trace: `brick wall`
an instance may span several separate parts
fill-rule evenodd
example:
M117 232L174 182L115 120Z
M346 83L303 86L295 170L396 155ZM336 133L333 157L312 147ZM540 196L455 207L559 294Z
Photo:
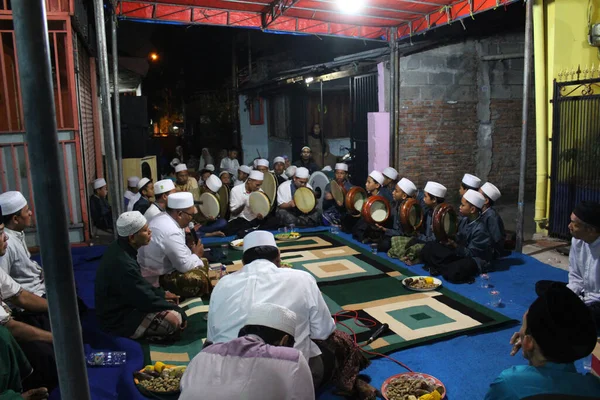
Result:
M81 133L83 141L83 150L85 169L85 177L86 187L89 187L89 183L96 179L96 163L95 152L94 125L91 81L90 64L90 57L80 41L80 39L77 39L77 63L79 83L79 94L78 92L81 116Z

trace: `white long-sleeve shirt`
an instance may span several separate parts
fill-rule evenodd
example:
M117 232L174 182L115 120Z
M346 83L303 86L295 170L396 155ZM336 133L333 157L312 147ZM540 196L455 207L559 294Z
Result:
M232 215L231 220L238 218L243 218L247 220L247 221L251 221L257 218L257 214L253 213L250 208L249 201L249 197L252 192L247 192L245 184L241 184L233 187L230 192L229 202L230 212L232 213L243 205L244 205L243 211L239 214L235 216Z
M327 339L335 329L334 321L313 276L306 272L285 268L278 268L272 263L266 260L256 260L251 263L243 266L241 270L224 277L219 281L210 298L207 340L216 343L229 341L237 337L240 330L243 326L252 305L263 303L273 303L287 308L296 313L298 323L295 335L295 348L302 352L307 360L321 354L320 350L311 339L320 340Z
M2 301L9 299L20 293L22 290L21 286L10 277L7 273L0 269L0 325L5 325L10 319L11 315L9 307Z
M589 244L582 240L573 238L569 255L569 281L568 286L573 292L582 297L584 302L588 304L596 302L600 302L600 238L596 239L593 243Z
M38 296L42 296L46 293L43 270L41 266L30 258L31 254L28 249L26 244L24 232L19 232L6 228L5 231L8 237L8 245L6 253L0 260L0 268L6 272L11 277L24 289Z
M294 185L293 179L290 180L279 185L277 192L277 205L279 206L282 204L287 203L293 200L292 191L292 185ZM305 186L310 189L314 189L308 184Z
M158 286L158 278L162 275L170 273L176 270L183 273L187 272L192 269L204 265L199 257L191 252L191 250L186 246L185 237L185 232L169 214L163 213L155 217L150 221L149 226L152 232L152 238L149 244L140 248L138 252L137 260L141 267L142 274L153 286Z
M292 348L267 345L259 336L247 335L228 342L211 345L195 356L187 368L180 382L181 392L179 400L311 400L315 398L312 376L307 361L299 351Z
M222 171L226 170L227 171L233 175L236 176L238 171L239 165L240 167L239 162L237 159L231 159L228 157L221 159L220 168L221 172Z

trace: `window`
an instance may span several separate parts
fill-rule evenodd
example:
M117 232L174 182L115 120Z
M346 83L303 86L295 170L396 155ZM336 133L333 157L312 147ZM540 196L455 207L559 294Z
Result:
M269 137L287 140L291 138L289 126L290 116L290 110L289 97L285 95L279 95L268 99L268 125Z
M264 119L263 102L262 98L258 97L248 98L249 104L249 109L250 125L260 125L264 124Z

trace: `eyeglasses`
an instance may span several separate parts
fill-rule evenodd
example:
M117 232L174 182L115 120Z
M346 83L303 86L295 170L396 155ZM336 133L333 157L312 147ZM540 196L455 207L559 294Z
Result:
M193 218L194 216L194 215L189 213L185 211L180 210L180 212L186 214L190 217Z

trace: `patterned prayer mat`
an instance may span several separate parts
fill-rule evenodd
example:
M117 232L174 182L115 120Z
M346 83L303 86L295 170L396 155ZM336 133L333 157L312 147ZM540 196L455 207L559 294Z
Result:
M338 236L319 232L292 242L278 242L282 255L282 261L293 264L293 268L309 272L315 277L332 314L344 311L356 311L359 317L375 320L380 324L387 323L390 329L365 349L383 353L388 353L411 346L518 322L444 288L429 292L416 292L406 289L401 282L404 278L415 275L402 267L369 252L353 243ZM187 329L183 331L182 339L175 344L166 346L152 344L144 346L147 362L162 361L177 365L186 364L200 351L206 334L206 323L204 319L208 311L208 300L192 299L182 304L189 318ZM373 328L367 328L357 325L352 317L341 317L337 319L355 331L358 342L365 342L373 332ZM227 268L229 273L239 270L242 266L241 261L242 251L229 249ZM347 328L338 323L338 328L350 333Z

